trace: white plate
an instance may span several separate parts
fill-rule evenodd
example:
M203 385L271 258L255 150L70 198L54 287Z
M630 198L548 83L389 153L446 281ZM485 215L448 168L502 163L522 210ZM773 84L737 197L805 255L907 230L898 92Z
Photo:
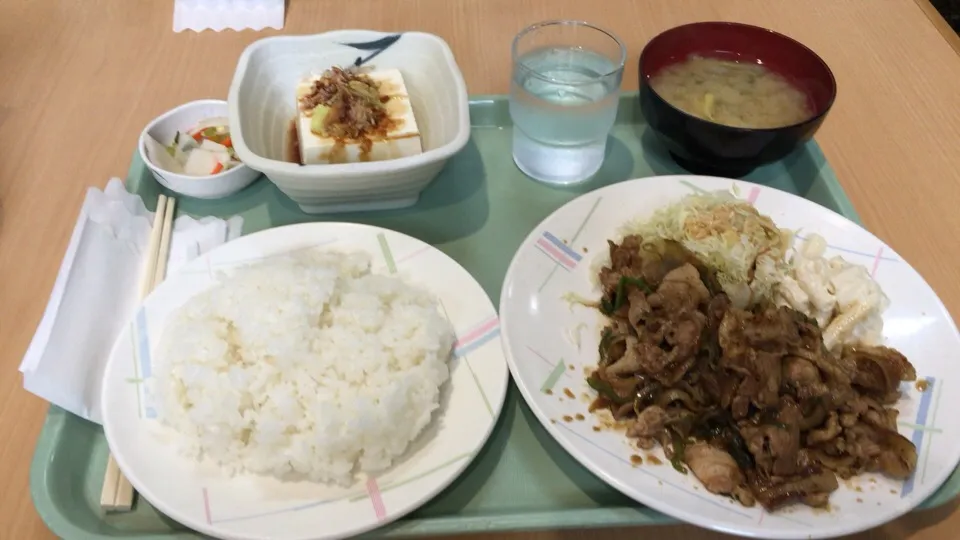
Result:
M960 337L946 309L922 277L879 239L852 222L812 202L778 190L726 179L689 176L647 178L620 183L584 195L555 211L527 236L511 263L501 292L500 311L505 348L512 374L524 397L544 427L569 453L607 483L638 502L693 524L729 533L766 538L820 538L847 534L877 526L905 513L927 498L952 473L960 458L960 425L938 416L938 411L960 410L960 391L943 392L955 383ZM919 462L916 474L906 483L871 475L859 477L831 495L832 512L796 506L774 513L743 507L726 498L707 493L692 475L680 475L668 465L632 465L631 456L649 454L633 449L622 432L594 431L584 394L593 394L585 382L584 369L596 365L602 316L595 310L572 304L562 297L569 292L588 298L600 297L591 279L594 258L607 252L606 243L627 220L645 216L695 190L726 190L735 186L737 194L752 201L781 227L801 230L799 234L820 233L831 245L827 255L838 254L871 270L892 302L885 316L884 332L887 344L902 351L916 367L920 377L930 380L929 389L921 394L911 385L899 404L902 433L918 446ZM660 449L653 453L667 464ZM587 419L576 420L578 412Z
M314 539L341 538L379 527L410 512L443 490L462 472L485 443L499 416L508 383L508 371L502 350L496 309L480 285L457 263L438 250L409 236L380 228L346 223L311 223L266 230L231 242L192 262L157 288L118 340L107 366L103 384L104 432L120 468L140 494L164 514L196 530L217 537L235 539ZM251 476L228 477L212 464L195 462L179 455L171 441L177 435L151 418L150 397L136 381L150 376L150 357L168 315L185 301L214 283L211 269L227 270L232 266L311 246L343 251L360 249L373 255L373 273L395 273L437 295L458 336L450 377L443 390L445 406L426 430L411 444L411 450L385 474L345 489L306 482L282 482L270 478Z

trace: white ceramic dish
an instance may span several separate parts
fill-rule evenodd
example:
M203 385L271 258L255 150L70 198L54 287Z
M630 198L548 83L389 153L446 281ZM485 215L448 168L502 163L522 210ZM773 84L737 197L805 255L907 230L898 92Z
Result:
M254 42L241 55L229 92L228 103L234 146L241 160L263 173L307 213L373 210L407 207L416 203L420 194L439 173L447 160L465 146L470 136L468 98L465 84L449 46L438 36L416 32L389 34L365 30L343 30L316 35L268 37ZM304 77L322 72L332 66L348 66L358 61L379 69L398 68L404 78L422 138L424 153L389 161L305 166L287 161L287 138L290 122L296 115L295 87Z
M732 180L691 176L648 178L620 183L583 195L553 213L532 231L517 251L504 282L500 304L504 344L512 374L525 399L546 430L581 463L613 487L641 503L690 523L727 533L762 538L827 538L869 529L904 514L930 496L954 470L960 458L960 426L948 420L950 410L960 410L960 393L949 390L956 381L960 336L948 312L922 277L882 241L852 222L812 202L777 190ZM901 432L917 445L919 458L917 473L905 483L870 474L845 483L831 497L831 512L796 506L773 513L743 507L729 499L708 493L691 474L681 475L671 467L661 451L639 452L620 431L596 431L584 399L563 399L567 387L576 395L596 395L585 382L584 370L595 366L603 318L598 310L572 304L562 296L569 293L586 298L599 298L600 292L592 278L594 258L605 256L608 239L617 239L617 230L630 219L641 218L695 190L725 190L733 187L782 227L823 235L831 246L827 255L840 255L849 261L867 265L892 302L884 317L886 343L904 353L930 385L924 393L906 384L899 404ZM667 465L633 465L632 454L654 455ZM587 421L564 422L562 417L587 416Z
M505 397L509 376L501 345L496 310L483 289L461 266L438 250L411 237L385 229L349 223L310 223L271 229L232 241L193 261L158 287L117 341L105 371L102 394L104 431L112 454L137 491L164 514L200 532L219 538L289 540L341 538L382 526L410 512L443 490L464 470L484 444L495 425ZM213 269L228 271L239 264L311 246L334 250L364 250L374 256L373 273L395 273L437 295L457 332L458 340L450 378L443 390L443 405L428 428L411 444L411 450L386 473L345 488L251 476L227 477L211 463L198 463L180 456L169 440L177 435L150 418L151 399L140 382L151 374L150 354L158 344L156 339L171 311L213 283Z
M185 132L194 127L201 121L212 118L228 116L227 102L222 100L206 99L185 103L161 115L148 124L141 134L138 143L140 157L160 184L179 194L202 199L216 199L235 194L255 181L261 173L251 168L244 163L222 173L201 177L184 175L162 169L155 165L149 155L145 141L148 134L163 145L172 141L177 131Z

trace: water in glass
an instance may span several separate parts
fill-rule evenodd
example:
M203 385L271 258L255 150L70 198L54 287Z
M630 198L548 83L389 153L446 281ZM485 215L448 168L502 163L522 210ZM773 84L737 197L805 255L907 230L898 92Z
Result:
M563 47L549 46L531 50L516 58L511 88L510 111L514 123L513 156L518 167L529 176L551 184L570 184L585 180L597 172L603 162L607 136L616 118L619 88L622 78L622 67L605 55L580 47Z

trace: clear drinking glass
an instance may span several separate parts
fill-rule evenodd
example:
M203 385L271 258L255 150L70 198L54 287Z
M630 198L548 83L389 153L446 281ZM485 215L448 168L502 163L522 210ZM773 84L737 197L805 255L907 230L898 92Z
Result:
M513 69L509 105L513 126L513 158L520 170L536 180L555 185L568 185L585 181L599 170L604 158L607 136L615 121L626 53L623 43L611 32L581 21L558 20L538 23L527 27L515 37L512 46Z

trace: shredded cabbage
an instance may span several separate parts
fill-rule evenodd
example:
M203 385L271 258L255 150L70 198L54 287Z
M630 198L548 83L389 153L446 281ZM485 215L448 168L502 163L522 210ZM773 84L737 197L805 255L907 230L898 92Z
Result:
M760 214L754 206L726 191L686 195L678 202L657 210L649 220L630 222L623 227L621 234L638 234L645 240L663 239L677 241L708 265L716 269L718 281L730 297L733 304L742 307L771 296L787 267L785 254L792 242L792 231L778 228L768 216Z

